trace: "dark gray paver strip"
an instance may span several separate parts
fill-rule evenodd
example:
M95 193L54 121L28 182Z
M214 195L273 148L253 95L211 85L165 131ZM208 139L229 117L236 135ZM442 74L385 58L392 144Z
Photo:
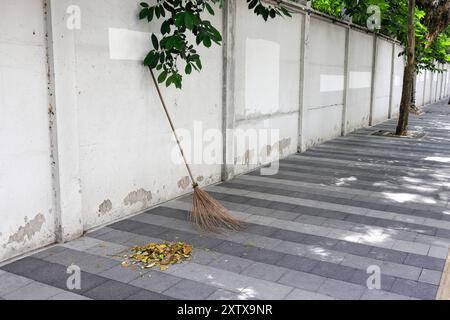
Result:
M381 211L385 211L391 213L395 213L434 219L439 220L450 221L449 215L442 213L446 211L443 208L441 213L416 209L399 209L396 207L392 207L388 205L384 210L378 210ZM260 206L263 208L267 208L264 206L269 200L258 199L247 196L234 196L230 197L226 196L222 200L229 202L233 202L238 204L243 203L243 198L247 198L249 201L253 201L251 206ZM300 214L306 213L310 210L314 210L314 207L308 207L298 205L289 210L296 212ZM297 197L295 193L294 193L288 197L295 199L300 199L311 200L310 198L301 196ZM366 206L361 204L366 202L357 203L359 201L354 201L356 205L352 205L352 207L359 207L364 210ZM292 181L291 177L285 178L278 176L273 176L279 179L288 180ZM345 214L345 218L337 218L341 220L348 218L348 213L342 213L340 214ZM319 214L325 210L330 210L326 209L317 209ZM216 195L220 195L222 193L214 192L213 190L212 194ZM336 211L332 211L333 214L336 213L337 217L341 217ZM240 202L236 202L237 198ZM333 204L329 202L323 202L326 203ZM340 188L345 189L345 186ZM332 216L326 216L329 217L334 217ZM335 202L334 204L339 204ZM283 202L280 203L283 205ZM349 205L350 203L346 204Z
M124 299L143 290L142 288L132 286L125 283L113 280L81 270L81 290L76 289L72 291L67 290L67 267L73 263L65 265L50 262L32 257L27 257L2 267L1 269L12 274L16 274L40 283L81 295L94 299ZM90 258L91 254L68 249L59 253L66 252L74 255L83 254L86 258ZM155 295L159 294L163 300L169 297L154 292L151 293ZM111 264L118 264L118 261L110 260Z
M239 298L336 299L434 299L441 276L450 232L450 206L444 196L450 189L442 184L445 175L449 165L438 158L450 156L450 133L437 127L449 122L450 111L446 105L432 105L422 117L411 117L411 129L423 127L428 135L422 139L401 139L370 136L371 132L382 129L392 130L396 124L394 119L371 128L358 130L346 137L341 137L312 148L302 155L294 155L282 160L279 173L275 176L261 177L257 171L210 189L212 194L228 208L243 216L249 217L249 227L241 233L227 233L227 236L200 235L188 225L186 206L191 197L185 197L144 214L118 222L90 233L82 240L50 248L0 268L0 296L34 296L42 288L44 298L55 299L59 298L76 299L82 296L66 291L66 267L73 263L82 265L82 277L90 284L82 288L82 294L93 299L166 299L170 297L189 299ZM196 249L191 263L175 266L165 273L155 270L142 272L144 276L119 267L120 259L109 255L133 245L162 240L189 242L210 251ZM366 286L367 274L365 268L371 264L380 265L382 272L382 290L369 290ZM364 244L346 237L369 235L376 229L389 238L380 242L368 241ZM399 203L384 196L382 192L403 193L418 197L414 201ZM429 200L436 200L434 204L421 203L419 199L424 196ZM414 181L421 181L420 186L430 190L414 188ZM436 112L443 112L446 116L437 116ZM311 249L318 251L311 255Z
M207 248L213 251L239 257L248 258L253 259L252 260L280 266L290 269L299 271L308 272L322 276L325 276L334 279L341 280L343 276L348 281L361 285L364 285L368 277L366 271L355 268L335 264L306 257L288 254L281 255L280 253L275 251L251 247L246 246L238 243L227 241L223 241L218 247ZM347 279L347 275L351 273L353 276ZM390 288L388 286L382 288L388 291ZM383 265L383 261L379 261L378 265ZM417 279L421 273L417 272ZM340 275L341 272L346 275ZM179 241L183 241L182 237ZM399 276L403 276L400 272Z
M249 223L247 228L243 231L271 237L272 238L309 245L317 245L327 249L333 250L376 259L384 261L388 261L398 263L441 271L445 264L445 260L431 257L411 254L409 259L405 260L408 254L397 250L376 247L368 245L355 243L318 236L311 235L293 231L289 231L273 227L267 226L257 225ZM150 214L169 216L181 220L187 220L188 211L177 209L166 210L169 208L164 207L160 207L145 213ZM274 258L267 258L266 262L276 259ZM245 247L241 249L245 252Z
M300 271L310 271L316 266L318 266L320 261L315 260L298 256L286 255L283 259L278 262L276 266L281 266L287 268L286 271L291 271L295 270ZM365 271L354 269L353 274L349 282L362 286L364 288L368 275ZM382 282L381 290L390 290L394 281L397 278L384 275L381 276ZM228 244L229 249L225 250L228 254L232 254L234 249L239 252L246 253L242 251L241 252L242 246L237 246L233 243ZM322 279L322 283L326 278L320 276L322 272L322 268L316 271L319 275L316 275L309 273L310 276L314 276ZM217 268L221 268L227 271L227 268L219 264L211 264L209 260L206 264L213 265ZM291 283L291 285L297 286L300 288L312 290L304 285L302 285ZM257 274L250 275L259 279L262 278ZM138 279L133 282L137 283L142 279ZM286 284L280 280L279 283ZM347 267L346 266L346 270L352 269ZM241 274L246 274L245 270ZM146 277L142 278L147 281Z
M430 235L434 235L450 239L450 230L446 229L442 229L410 223L386 219L363 216L349 213L343 213L339 214L338 211L327 210L325 209L319 210L313 207L297 206L290 210L303 214L307 214L329 218L335 218L339 220L344 220L352 222L401 230L407 230L418 233ZM223 187L231 187L237 189L248 190L287 196L300 199L319 200L317 201L357 206L364 208L403 214L417 215L417 210L414 209L406 210L400 207L383 204L378 204L369 202L357 201L350 199L345 199L333 197L325 195L318 195L295 192L290 192L286 190L266 187L254 187L247 185L235 183L229 183ZM270 201L261 199L257 199L249 197L241 196L249 199L247 203L253 203L252 206L266 208L268 207ZM428 216L425 211L421 216L434 217L428 210ZM436 214L435 218L442 218L444 214ZM231 200L225 197L227 201Z

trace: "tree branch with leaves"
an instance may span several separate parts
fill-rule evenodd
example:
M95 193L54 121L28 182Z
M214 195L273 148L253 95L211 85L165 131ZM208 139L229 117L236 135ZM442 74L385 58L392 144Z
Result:
M155 4L151 5L145 2L140 3L139 19L151 22L155 20L162 20L160 27L160 35L153 33L151 37L153 48L145 57L144 64L158 72L158 83L164 83L168 87L172 85L180 89L182 88L183 72L186 76L194 71L200 71L203 67L201 57L197 50L200 45L209 48L213 45L222 45L222 39L221 32L206 18L214 15L217 8L222 9L225 0L157 0ZM274 4L264 3L260 0L246 0L249 9L266 21L281 16L291 17L290 11L279 1ZM190 42L193 37L195 43Z

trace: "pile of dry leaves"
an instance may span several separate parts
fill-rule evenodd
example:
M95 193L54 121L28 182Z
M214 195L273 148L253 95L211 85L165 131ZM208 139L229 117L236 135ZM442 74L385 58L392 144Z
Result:
M174 243L161 243L163 244L150 243L146 245L133 247L130 255L124 256L127 260L122 263L123 267L135 266L137 265L144 269L159 267L162 271L167 269L171 265L177 264L189 259L193 250L193 246L180 242Z

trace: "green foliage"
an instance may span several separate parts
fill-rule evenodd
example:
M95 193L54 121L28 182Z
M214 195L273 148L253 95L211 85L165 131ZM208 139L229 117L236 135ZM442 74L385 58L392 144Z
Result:
M367 19L373 14L368 12L369 5L375 5L379 7L381 12L381 28L378 32L397 39L405 46L407 42L407 28L408 0L313 0L312 7L317 10L339 18L345 13L352 16L353 23L366 27ZM428 28L424 25L425 11L421 8L417 6L415 19L416 21L416 71L424 70L439 71L436 63L446 63L450 61L450 57L448 53L450 46L450 33L449 28L443 33L431 44L428 43L427 38Z
M215 14L216 7L222 8L225 0L156 0L156 4L152 5L145 2L140 3L139 19L151 22L155 20L162 20L160 27L161 36L152 33L151 39L153 48L146 56L143 64L159 72L158 79L159 83L165 83L168 87L172 85L180 89L182 85L183 76L179 68L183 68L186 75L191 74L193 70L200 71L203 67L197 47L202 46L209 48L213 45L221 45L222 37L220 33L205 16L211 16ZM266 21L281 16L291 16L289 10L281 4L275 5L264 4L259 0L247 0L248 8ZM195 39L195 44L191 43L191 39Z

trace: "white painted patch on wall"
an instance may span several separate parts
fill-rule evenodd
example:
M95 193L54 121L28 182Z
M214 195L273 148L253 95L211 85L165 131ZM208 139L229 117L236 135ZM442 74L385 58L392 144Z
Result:
M245 84L245 111L246 115L253 114L270 114L276 112L279 108L280 74L280 44L272 41L247 38L246 43Z
M326 92L343 91L344 89L344 76L342 75L329 75L323 74L321 75L320 76L320 92Z
M126 29L118 28L109 28L109 43L110 59L115 60L125 60L142 61L147 54L151 48L151 33L130 30Z
M349 88L352 89L356 89L369 88L371 87L372 77L372 73L370 72L361 72L352 71L349 75Z
M401 80L400 76L395 75L394 78L394 86L400 86L401 84Z

